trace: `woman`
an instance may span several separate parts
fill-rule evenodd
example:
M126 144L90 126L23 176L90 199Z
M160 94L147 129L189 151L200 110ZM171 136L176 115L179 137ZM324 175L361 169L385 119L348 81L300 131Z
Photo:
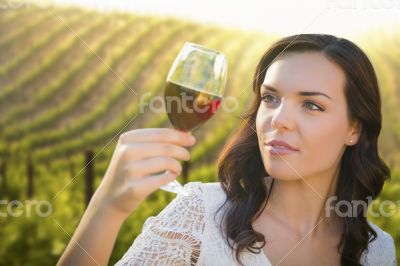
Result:
M218 161L219 183L190 183L185 186L186 193L179 194L158 216L147 219L140 234L117 265L396 265L394 242L391 236L366 219L365 209L340 203L364 202L377 197L391 172L378 155L377 141L381 128L381 106L379 88L374 70L366 55L352 42L329 35L313 34L302 34L281 39L268 49L258 64L253 81L254 101L243 125L227 144ZM195 141L192 135L170 129L140 129L124 133L120 138L108 169L71 241L59 262L60 265L76 265L107 264L118 231L123 221L149 194L179 175L181 167L176 159L188 160L190 155L185 147L193 145ZM166 174L149 176L167 169Z

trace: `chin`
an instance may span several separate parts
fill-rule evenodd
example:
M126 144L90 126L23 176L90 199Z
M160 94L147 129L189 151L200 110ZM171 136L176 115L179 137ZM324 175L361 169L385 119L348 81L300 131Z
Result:
M274 179L284 181L293 181L300 180L301 178L297 176L289 175L278 175L280 174L276 175L270 174Z
M283 164L279 163L279 165L278 165L274 163L276 165L269 165L265 167L267 174L272 177L275 179L288 181L292 181L301 179L297 173L292 168L296 169L294 166L290 167L286 164L288 163L283 162Z

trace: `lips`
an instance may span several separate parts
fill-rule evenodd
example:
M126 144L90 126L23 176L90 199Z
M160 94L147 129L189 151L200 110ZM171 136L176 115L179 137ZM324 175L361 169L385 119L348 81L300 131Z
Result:
M266 148L270 155L273 156L280 156L292 154L298 151L299 150L295 148L286 142L278 140L271 140L266 143Z
M295 148L286 142L281 140L271 140L266 143L267 146L270 146L277 150L284 150L297 151L299 150Z

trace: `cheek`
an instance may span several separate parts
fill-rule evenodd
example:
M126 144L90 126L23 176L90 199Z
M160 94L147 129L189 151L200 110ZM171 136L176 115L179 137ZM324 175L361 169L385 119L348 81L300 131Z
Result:
M261 150L261 153L263 153L263 148L266 135L266 132L270 131L267 121L268 121L268 114L266 114L265 110L262 110L262 108L259 108L257 114L255 124L255 128L257 135L258 139L258 143Z
M260 136L261 130L261 119L259 113L257 113L256 120L256 131L258 136Z
M302 127L303 135L310 147L312 147L316 149L320 148L321 149L325 147L336 147L340 149L343 144L343 140L345 136L347 131L346 127L347 123L345 118L341 116L327 116L322 119L314 123L310 123L306 126Z
M318 165L321 169L330 167L338 160L345 148L343 142L346 132L346 119L342 119L339 117L334 117L328 118L313 125L311 123L308 127L304 127L302 135L304 148L302 152L303 158L309 162L313 162L314 167Z
M256 119L256 131L258 136L263 136L263 133L267 130L266 125L267 127L266 120L267 119L268 119L267 115L269 115L265 112L266 111L262 109L261 104L260 107L258 109Z

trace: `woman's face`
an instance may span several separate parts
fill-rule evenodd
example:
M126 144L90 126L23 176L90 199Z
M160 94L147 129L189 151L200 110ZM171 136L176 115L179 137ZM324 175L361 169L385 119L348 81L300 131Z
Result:
M347 106L344 93L345 79L345 74L340 67L318 52L303 52L301 53L287 53L271 64L266 73L263 84L259 92L262 98L257 114L256 127L262 159L266 170L270 176L279 179L291 180L331 173L336 170L345 149L351 138L353 146L357 141L357 135L349 123L347 115ZM272 139L281 140L286 142L298 150L288 154L282 155L272 154L271 147L265 144ZM303 93L301 92L310 92L318 94Z

